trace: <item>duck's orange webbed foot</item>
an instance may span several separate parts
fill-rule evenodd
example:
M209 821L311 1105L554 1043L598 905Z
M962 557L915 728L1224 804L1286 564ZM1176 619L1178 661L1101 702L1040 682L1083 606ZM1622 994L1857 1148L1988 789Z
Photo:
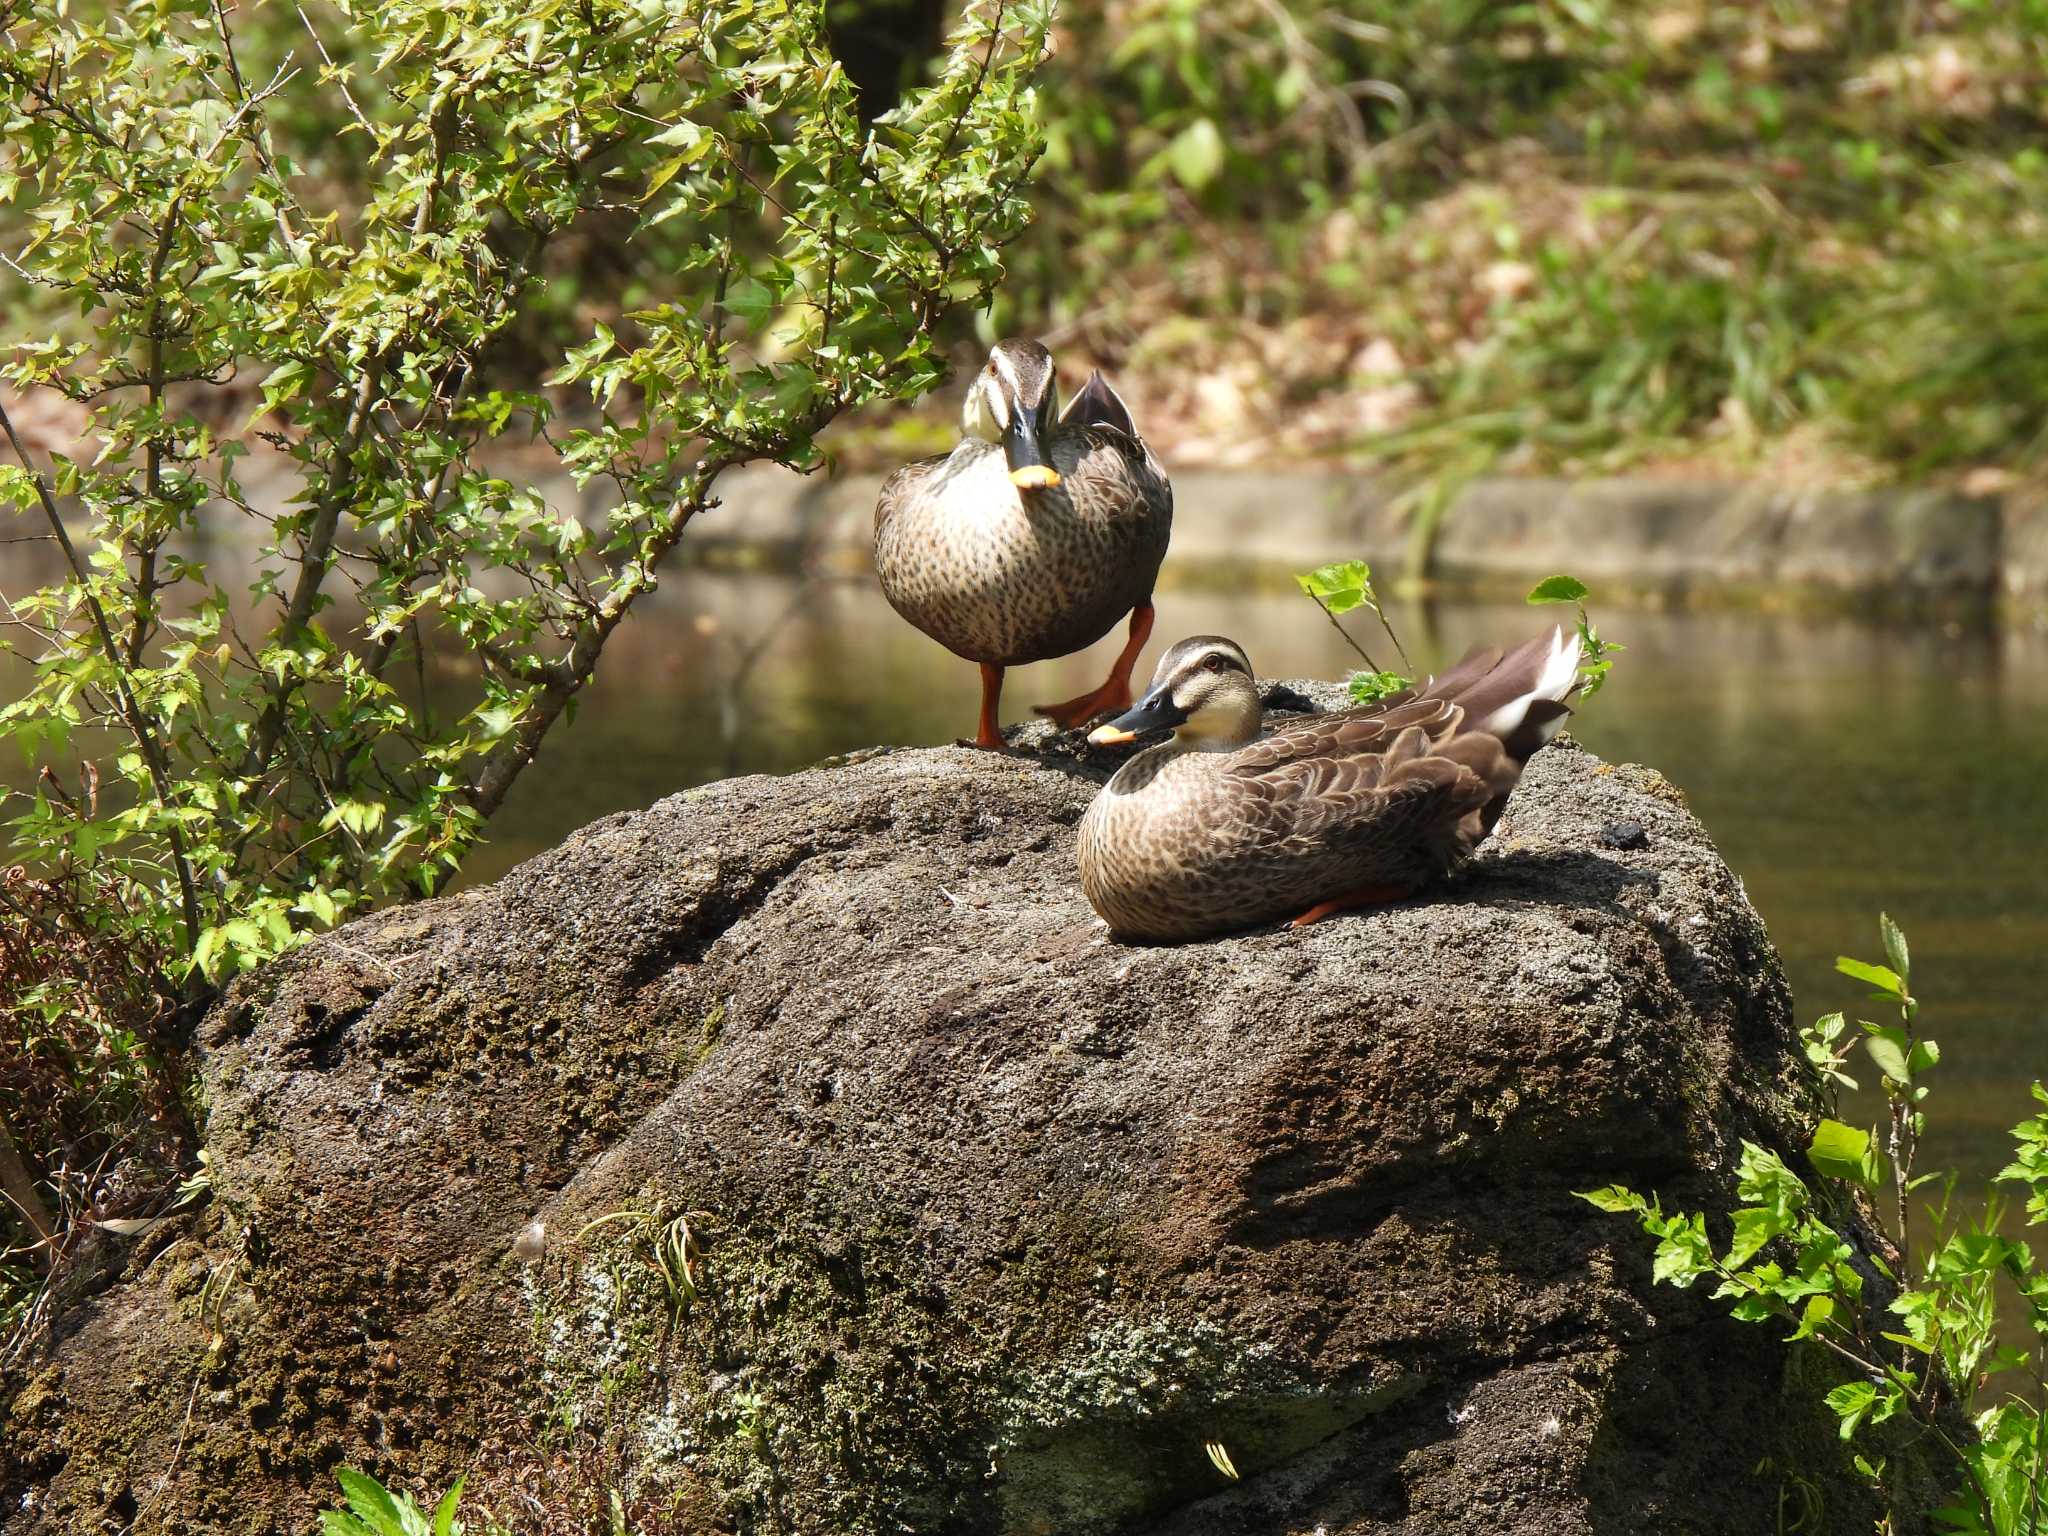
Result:
M1149 600L1133 609L1127 641L1102 685L1091 692L1057 704L1034 706L1034 712L1051 720L1062 729L1075 729L1104 714L1121 713L1131 708L1135 701L1131 685L1132 671L1153 626L1154 609Z
M1300 927L1309 925L1342 911L1391 903L1403 900L1414 894L1414 886L1375 885L1361 887L1316 904L1292 920L1291 926Z
M1034 706L1035 713L1050 720L1063 730L1077 729L1100 716L1127 710L1136 702L1126 679L1120 688L1113 678L1093 691L1061 703Z

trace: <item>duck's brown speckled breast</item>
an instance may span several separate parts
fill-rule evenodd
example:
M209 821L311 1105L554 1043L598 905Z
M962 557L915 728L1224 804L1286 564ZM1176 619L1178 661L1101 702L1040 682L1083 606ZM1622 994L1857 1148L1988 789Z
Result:
M886 483L877 507L875 561L884 595L907 621L966 659L1011 666L1071 653L1095 642L1151 593L1171 534L1171 493L1163 474L1124 434L1097 428L1063 428L1051 436L1046 452L1063 483L1052 489L1021 494L1010 482L1002 449L972 440L950 455L907 466Z

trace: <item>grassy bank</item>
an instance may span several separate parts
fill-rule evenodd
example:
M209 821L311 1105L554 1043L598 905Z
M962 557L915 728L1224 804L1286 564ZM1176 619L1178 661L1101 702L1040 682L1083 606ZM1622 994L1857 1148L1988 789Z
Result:
M1007 254L1009 279L992 315L952 328L959 361L998 331L1035 331L1117 372L1160 441L1184 464L1317 460L1402 466L1423 479L1497 468L1592 473L1642 466L1823 481L1942 477L1990 490L2040 473L2048 411L2048 123L2048 0L1637 5L1609 0L1365 0L1078 0L1065 6L1037 103L1048 148L1034 175L1035 228ZM641 223L625 205L566 234L548 255L545 301L495 345L494 367L515 387L532 387L532 360L578 342L598 319L631 336L633 312L671 296L694 231ZM837 45L881 111L891 70L911 79L927 68L951 9L906 0L857 0L828 7ZM316 97L275 124L319 201L346 210L361 179L344 103ZM838 429L844 451L870 459L924 450L946 429L943 402L902 423L875 411ZM236 14L252 73L311 60L299 16L273 3ZM0 301L16 336L67 332L77 318L0 268ZM35 233L37 188L14 182L0 154L0 242L12 252ZM350 35L329 27L328 51L347 61Z
M1186 454L1223 461L1309 453L1451 471L1495 464L1591 473L1647 463L1700 463L1814 477L2038 472L2048 403L2047 157L2041 154L2048 6L2031 3L1709 5L1377 3L1338 8L1264 0L1137 0L1067 10L1068 35L1043 101L1051 147L1039 181L1039 221L1012 265L999 326L1048 328L1127 373Z

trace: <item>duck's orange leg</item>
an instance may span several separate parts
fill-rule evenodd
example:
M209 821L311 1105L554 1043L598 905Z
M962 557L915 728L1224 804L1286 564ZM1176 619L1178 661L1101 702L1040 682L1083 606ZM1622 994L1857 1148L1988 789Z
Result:
M1049 718L1063 729L1073 729L1104 713L1122 713L1134 704L1131 680L1132 672L1153 627L1154 609L1149 599L1132 610L1127 643L1112 666L1105 682L1094 691L1058 704L1034 706L1035 713Z
M1378 885L1360 887L1316 904L1292 920L1292 926L1307 926L1340 911L1389 903L1405 899L1414 893L1415 886Z
M998 723L998 710L1005 669L1001 666L981 662L982 697L976 737L972 741L960 740L959 745L1000 752L1009 751L1008 746L1001 734Z

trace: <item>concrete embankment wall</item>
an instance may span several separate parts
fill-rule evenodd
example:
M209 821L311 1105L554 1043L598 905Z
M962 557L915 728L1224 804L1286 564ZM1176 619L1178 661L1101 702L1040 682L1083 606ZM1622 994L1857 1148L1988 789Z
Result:
M1707 604L1976 619L1991 616L2048 626L2048 501L1934 488L1815 489L1752 481L1630 477L1583 480L1499 477L1467 483L1430 527L1411 515L1397 487L1370 474L1337 470L1185 469L1175 472L1176 524L1163 586L1286 585L1291 574L1332 560L1367 558L1385 591L1399 591L1404 575L1451 596L1516 597L1547 575L1567 571L1590 584L1600 603ZM800 476L770 465L729 472L718 484L722 505L699 517L678 550L684 562L783 565L813 558L843 569L866 563L880 473ZM602 477L579 488L555 462L515 454L492 470L597 524L613 498ZM241 466L240 478L253 503L283 510L298 492L297 469L280 455L259 451ZM54 553L30 544L5 552L9 583L55 578ZM214 534L227 543L247 537L250 524L224 514Z
M1609 599L1960 613L2000 611L2029 621L2048 614L2048 517L2002 498L1935 489L1799 490L1765 483L1622 478L1576 482L1543 478L1482 478L1465 487L1426 537L1387 485L1366 475L1327 471L1193 470L1176 473L1176 524L1167 580L1187 584L1285 580L1288 574L1329 560L1364 557L1386 578L1413 568L1444 589L1482 593L1520 591L1549 574L1568 570ZM864 560L880 475L799 477L775 468L752 468L721 481L722 506L700 519L683 546L699 561L787 560L808 551L836 563Z

